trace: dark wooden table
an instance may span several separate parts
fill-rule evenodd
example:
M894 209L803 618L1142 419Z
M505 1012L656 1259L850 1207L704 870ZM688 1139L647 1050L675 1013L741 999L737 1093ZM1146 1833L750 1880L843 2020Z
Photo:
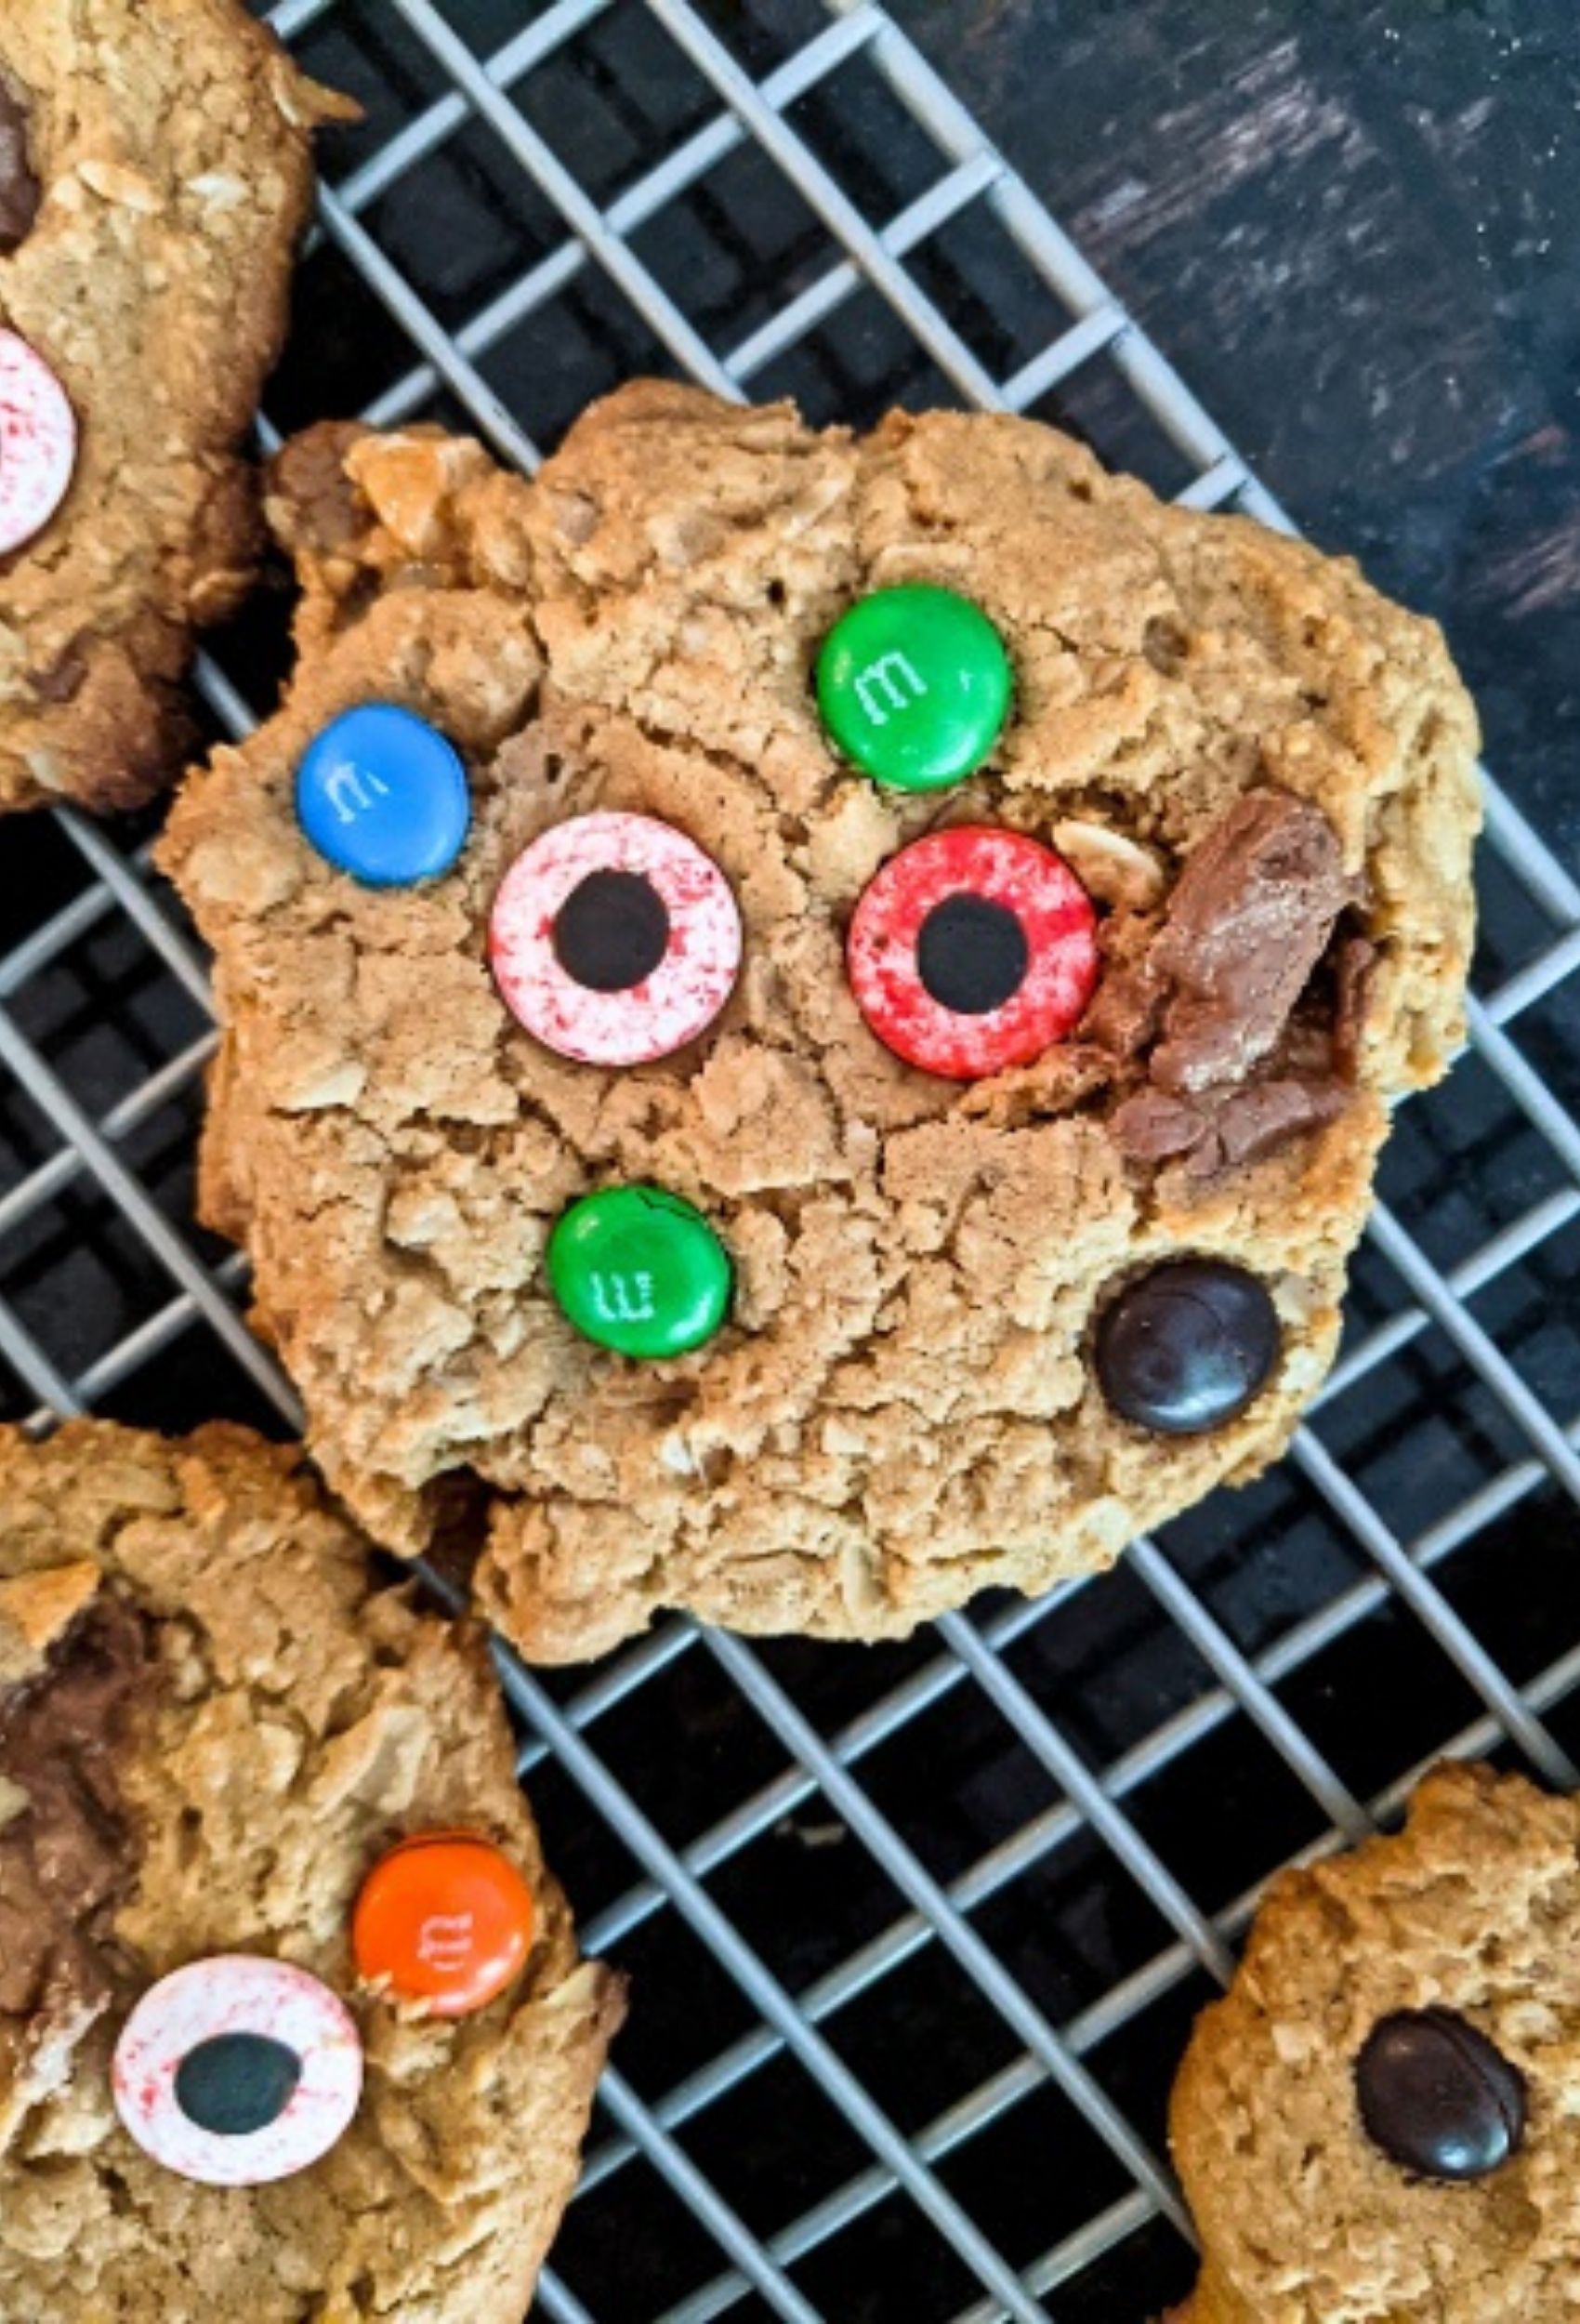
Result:
M1150 328L1299 522L1327 546L1355 549L1379 583L1442 619L1483 711L1490 761L1573 865L1580 862L1580 8L1569 0L897 0L898 14Z

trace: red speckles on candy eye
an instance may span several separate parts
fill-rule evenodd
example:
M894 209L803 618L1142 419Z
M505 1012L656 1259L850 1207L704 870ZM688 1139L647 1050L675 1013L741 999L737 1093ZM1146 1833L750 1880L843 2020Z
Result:
M902 851L878 872L859 902L847 942L852 992L873 1033L905 1062L942 1076L973 1080L1030 1062L1080 1022L1098 978L1095 909L1077 878L1059 854L1026 835L987 826L960 826L930 835Z
M192 1962L166 1976L143 1995L122 2029L111 2076L116 2108L127 2133L156 2161L178 2175L209 2185L238 2186L268 2184L307 2169L337 2144L355 2114L362 2084L362 2051L356 2025L343 2002L315 1976L293 1964L260 1957L228 1954ZM245 2131L217 2129L194 2117L182 2103L182 2070L205 2048L222 2047L231 2039L230 2073L246 2075L245 2048L292 2062L272 2105L264 2106ZM230 2094L257 2099L257 2085Z
M7 555L34 536L55 513L69 488L75 466L77 439L75 419L67 394L48 364L17 334L0 328L0 555Z
M738 908L722 872L692 839L654 817L601 811L573 819L543 834L516 858L499 890L490 925L490 957L499 991L514 1015L544 1046L578 1062L612 1066L638 1064L667 1055L704 1033L727 1002L741 963L742 935Z

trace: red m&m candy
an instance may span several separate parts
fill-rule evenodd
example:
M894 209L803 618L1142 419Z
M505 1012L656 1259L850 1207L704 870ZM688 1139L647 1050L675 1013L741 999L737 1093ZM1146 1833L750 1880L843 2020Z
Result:
M501 886L492 915L490 946L495 983L515 1017L547 1048L581 1063L627 1066L664 1057L698 1037L726 1005L739 968L743 937L736 902L719 867L687 836L652 817L600 811L575 818L545 833L516 859Z
M1095 911L1079 880L1057 853L1028 836L994 827L963 826L935 833L905 848L881 869L861 897L849 931L847 955L853 994L873 1033L906 1063L943 1076L972 1080L1029 1062L1073 1029L1084 1013L1099 973Z
M352 1918L352 1946L358 1972L367 1982L383 1984L399 2000L425 2002L439 2016L460 2016L482 2009L519 1976L529 1956L535 1919L533 1897L522 1877L503 1852L485 1839L466 1833L440 1832L416 1836L400 1844L375 1868L361 1891Z

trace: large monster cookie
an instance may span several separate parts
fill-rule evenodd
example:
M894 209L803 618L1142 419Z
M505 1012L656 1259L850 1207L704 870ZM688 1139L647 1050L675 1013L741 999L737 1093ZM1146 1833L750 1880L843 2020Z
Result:
M182 741L176 690L194 630L231 612L249 579L259 538L251 479L235 454L283 335L293 246L311 197L311 128L350 109L298 74L277 42L233 0L5 0L0 8L0 811L70 799L99 809L136 804L170 771Z
M381 2317L425 2324L518 2324L572 2183L595 2081L622 2006L617 1979L578 1960L569 1912L539 1854L481 1642L415 1615L401 1592L371 1587L364 1549L289 1456L226 1427L178 1444L86 1423L41 1446L0 1431L0 2317L7 2324L294 2324Z
M258 1319L304 1391L315 1453L370 1531L405 1552L424 1543L447 1494L470 1493L488 1524L480 1600L532 1657L592 1655L673 1605L748 1630L890 1636L994 1583L1033 1590L1110 1563L1132 1536L1276 1454L1327 1367L1390 1097L1440 1074L1457 1038L1471 917L1474 718L1436 633L1315 552L1247 523L1170 508L1045 427L1004 418L896 415L867 439L646 383L593 410L533 483L499 472L473 442L320 429L282 458L270 510L302 574L298 668L283 711L184 787L162 855L215 948L224 1036L204 1151L204 1213L252 1252Z
M1204 2244L1200 2286L1175 2324L1567 2324L1580 2289L1580 1806L1482 1767L1440 1768L1415 1792L1403 1833L1276 1882L1260 1911L1232 1989L1200 2020L1174 2093L1172 2143Z

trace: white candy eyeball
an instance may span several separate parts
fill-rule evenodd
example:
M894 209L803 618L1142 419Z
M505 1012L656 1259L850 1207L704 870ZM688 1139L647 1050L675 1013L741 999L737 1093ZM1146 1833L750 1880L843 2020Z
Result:
M117 2111L128 2133L154 2160L179 2176L211 2186L247 2186L280 2180L309 2168L338 2142L357 2111L364 2067L356 2023L340 1999L309 1972L276 1960L231 1954L199 1961L169 1974L142 1996L123 2028L112 2062L112 2087Z
M687 835L646 814L600 811L575 817L542 834L515 859L500 887L491 918L490 955L499 993L519 1022L549 1050L576 1062L608 1066L634 1065L665 1057L701 1036L725 1008L740 968L743 942L741 917L733 893L718 865Z

